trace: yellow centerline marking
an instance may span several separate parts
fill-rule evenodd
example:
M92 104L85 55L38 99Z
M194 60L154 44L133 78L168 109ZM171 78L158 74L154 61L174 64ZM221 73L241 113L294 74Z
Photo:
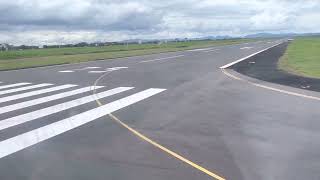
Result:
M107 115L115 122L119 124L141 139L145 141L164 152L173 157L183 162L200 171L217 180L226 180L226 179L199 165L189 160L175 152L163 146L151 139L144 135L138 131L132 128L128 125L112 114L111 113ZM94 88L98 83L98 81L108 74L110 73L105 73L96 80L94 84ZM99 106L102 106L103 105L99 99L97 99L96 102ZM93 92L94 96L96 93L96 89L94 89Z

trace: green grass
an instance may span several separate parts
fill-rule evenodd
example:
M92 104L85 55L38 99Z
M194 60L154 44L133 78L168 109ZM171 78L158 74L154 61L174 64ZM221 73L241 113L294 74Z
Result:
M178 43L173 42L165 44L160 45L154 44L144 44L140 45L136 44L132 44L127 47L126 45L117 45L98 47L63 48L41 49L30 50L12 51L0 52L0 70L9 70L43 66L63 64L72 63L76 63L101 59L110 59L123 57L143 55L156 53L177 51L214 46L234 44L252 41L254 41L249 39L235 39L231 40L202 41L176 42Z
M318 78L320 78L320 37L299 37L301 38L296 38L288 47L285 53L281 59L280 58L279 65L280 69L284 70L291 73L307 77Z

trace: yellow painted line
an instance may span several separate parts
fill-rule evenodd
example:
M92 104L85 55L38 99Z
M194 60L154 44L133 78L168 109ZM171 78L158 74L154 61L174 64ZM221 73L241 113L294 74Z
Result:
M224 69L221 69L222 72L226 75L234 79L245 82L254 86L270 90L286 94L300 97L304 98L311 99L315 100L320 101L320 97L318 97L302 94L294 92L284 90L260 84L251 82L247 80L245 80L241 78L231 74Z
M218 180L225 180L224 178L218 175L199 165L187 159L175 152L170 150L147 137L136 130L132 128L123 122L115 116L113 114L109 114L109 118L110 117L116 122L124 127L137 136L143 140L151 144L164 152L186 163L195 168L212 177ZM98 105L102 107L102 103L98 100L96 100Z
M166 153L183 162L200 171L217 180L226 180L226 179L199 165L187 159L175 152L163 146L144 135L136 130L132 128L128 125L112 114L110 112L109 116L111 119L125 128L138 137L154 146L155 147ZM108 74L107 72L106 74L105 74L101 76L95 81L94 86L96 86L99 80ZM104 105L98 100L97 98L96 103L100 106ZM95 88L93 91L93 94L95 94Z

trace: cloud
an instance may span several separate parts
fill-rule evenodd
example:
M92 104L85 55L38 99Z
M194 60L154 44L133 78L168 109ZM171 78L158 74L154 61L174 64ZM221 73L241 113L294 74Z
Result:
M92 42L96 41L117 40L121 40L131 38L155 38L194 37L214 35L232 35L239 36L252 33L267 32L315 32L320 30L320 2L316 0L244 0L240 1L236 0L144 0L36 0L16 0L14 1L0 1L0 37L2 41L18 44L38 44L71 43L85 41Z

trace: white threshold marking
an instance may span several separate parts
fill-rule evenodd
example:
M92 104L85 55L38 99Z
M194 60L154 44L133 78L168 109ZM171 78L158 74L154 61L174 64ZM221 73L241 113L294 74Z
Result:
M0 114L1 114L24 108L40 104L67 97L79 94L90 91L95 89L99 89L105 86L88 86L90 87L85 87L83 88L57 94L32 100L19 103L3 107L0 107Z
M15 87L24 85L28 85L32 83L15 83L17 84L12 84L0 86L0 89L3 89Z
M59 104L45 108L31 112L13 117L3 120L0 121L0 130L1 130L14 126L27 122L59 112L65 110L85 104L96 100L99 99L114 95L128 90L133 89L133 87L119 87L114 89L113 89L93 95L91 95L77 99L67 102Z
M32 96L37 95L38 95L51 92L60 90L69 88L77 86L78 85L66 84L68 85L64 85L50 88L39 90L29 92L21 94L9 96L1 98L0 99L0 103L6 102L19 99Z
M57 72L66 73L70 73L75 71L69 70L65 70L63 71L59 71Z
M281 43L278 43L270 47L269 47L257 52L245 57L230 63L220 67L220 69L225 69L231 66L247 59L254 56L267 50L279 45L283 43L284 42L279 42Z
M158 61L169 59L177 58L185 56L186 55L176 55L178 56L174 56L161 58L149 60L141 61L138 63L144 63Z
M268 86L256 83L251 82L247 80L245 80L241 78L231 74L230 73L225 70L227 69L221 69L223 73L232 78L240 81L246 82L254 86L270 90L286 94L300 97L316 100L320 101L320 97L318 97L307 95L302 94L288 91L276 88L275 88Z
M26 86L19 88L6 90L0 91L0 95L4 95L5 94L17 92L22 91L33 89L43 87L50 86L54 84L43 83L45 84L31 85L33 86Z
M2 158L31 146L46 140L76 128L90 122L128 106L145 99L157 94L165 90L166 89L149 89L144 91L143 91L121 99L115 101L99 107L59 121L19 135L0 142L0 158Z
M252 49L254 47L243 47L239 49L243 50L248 49Z

